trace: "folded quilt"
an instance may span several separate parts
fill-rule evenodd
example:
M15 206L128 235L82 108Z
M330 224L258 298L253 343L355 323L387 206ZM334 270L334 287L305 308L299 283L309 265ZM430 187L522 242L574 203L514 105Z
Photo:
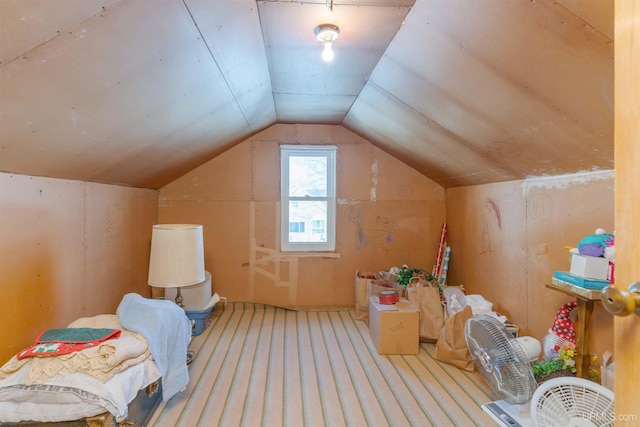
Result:
M117 373L121 372L132 366L143 362L151 356L145 339L141 335L124 329L120 324L116 315L101 315L91 318L78 319L71 325L75 327L92 327L96 325L101 325L107 328L122 330L119 338L104 341L93 347L84 350L52 357L35 357L18 359L15 355L0 369L0 379L6 378L28 363L30 367L25 381L27 385L40 384L57 375L66 375L72 373L85 373L103 382L107 381Z
M57 356L87 349L98 345L107 340L117 338L121 335L120 329L102 328L66 328L64 329L51 329L43 331L36 339L36 344L29 347L18 353L16 357L20 359L27 357L46 357Z

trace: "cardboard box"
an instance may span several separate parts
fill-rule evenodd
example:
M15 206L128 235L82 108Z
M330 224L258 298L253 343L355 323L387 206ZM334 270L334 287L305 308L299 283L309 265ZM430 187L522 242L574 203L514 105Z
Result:
M608 351L604 353L600 372L601 378L601 384L606 387L612 391L614 390L614 368L613 356L611 352Z
M605 287L611 284L609 281L599 279L587 278L566 272L560 271L555 271L552 280L563 282L575 293L578 292L578 288L601 291ZM592 295L590 299L594 299ZM596 299L600 299L598 296ZM583 294L580 295L587 296Z
M571 262L570 273L581 277L602 280L607 280L609 269L609 262L606 258L600 257L596 257L574 254L571 258Z
M390 305L380 304L377 297L371 295L369 307L369 329L372 340L379 354L419 354L419 311L406 299L402 298L396 304Z
M505 321L504 325L506 329L514 338L518 338L519 334L519 327L511 322L509 321Z

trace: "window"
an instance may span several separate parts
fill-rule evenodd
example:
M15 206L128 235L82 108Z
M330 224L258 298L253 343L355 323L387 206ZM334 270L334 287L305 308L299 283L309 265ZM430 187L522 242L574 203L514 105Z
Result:
M336 167L335 163L337 147L333 146L322 146L282 145L281 150L281 249L285 251L335 251L335 211L336 207L335 186Z

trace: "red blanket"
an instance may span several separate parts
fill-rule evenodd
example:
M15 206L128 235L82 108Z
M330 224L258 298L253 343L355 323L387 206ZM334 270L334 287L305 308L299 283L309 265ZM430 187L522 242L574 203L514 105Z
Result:
M84 328L66 328L64 329L52 329L43 331L36 339L36 343L18 353L15 358L20 359L30 357L40 357L57 356L87 349L98 345L106 340L118 338L122 331L118 329Z

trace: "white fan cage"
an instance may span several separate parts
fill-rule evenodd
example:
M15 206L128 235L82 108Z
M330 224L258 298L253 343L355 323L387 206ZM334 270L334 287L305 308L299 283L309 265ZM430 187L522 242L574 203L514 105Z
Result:
M587 379L572 377L558 377L542 383L535 392L531 401L531 417L537 427L597 427L614 425L614 393L605 387Z
M492 316L484 314L476 314L465 322L465 337L469 351L478 370L496 393L509 404L521 404L530 400L536 387L536 382L529 361L529 357L520 343L506 330L505 326Z

